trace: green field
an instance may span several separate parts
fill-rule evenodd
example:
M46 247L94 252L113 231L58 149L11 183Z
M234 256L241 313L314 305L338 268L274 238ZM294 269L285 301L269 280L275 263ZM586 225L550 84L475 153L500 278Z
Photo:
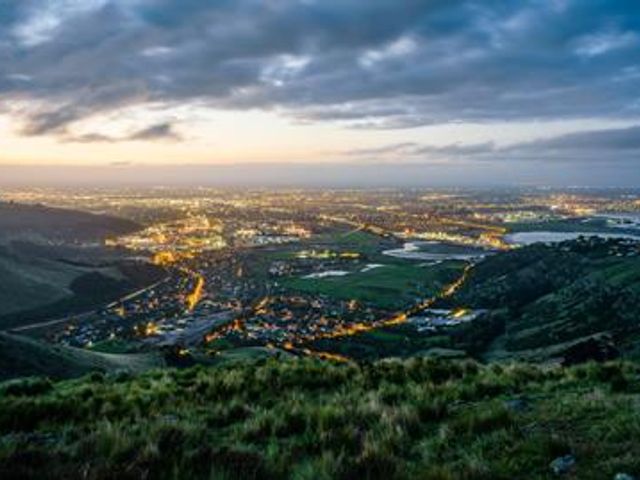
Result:
M349 231L347 232L336 232L328 234L317 235L312 238L310 242L318 248L336 249L340 251L354 251L369 256L379 255L382 250L386 248L392 248L398 244L392 240L388 239L363 231Z
M620 234L625 233L638 234L638 230L612 227L608 225L606 219L602 218L587 217L553 220L544 222L528 223L514 223L508 224L509 233L546 231L553 232L573 232L596 233L616 233Z
M411 304L417 300L432 296L457 277L465 264L461 262L447 262L430 266L420 266L420 262L400 261L388 261L384 266L372 269L365 272L355 271L347 275L339 277L312 278L290 277L282 280L282 285L294 291L312 294L321 294L344 300L354 299L374 305L381 308L399 309Z
M383 249L400 248L397 242L362 231L335 232L316 235L301 243L261 249L249 254L247 269L252 277L266 280L268 268L273 261L293 260L300 250L310 250L338 252L356 252L362 255L361 259L345 261L336 266L335 270L349 270L350 274L342 277L306 278L302 275L293 276L277 279L280 286L293 292L317 295L324 295L343 300L358 300L380 308L391 309L400 309L420 299L434 295L444 286L456 278L464 266L464 262L452 261L430 266L422 262L395 258L382 254ZM368 264L382 264L383 266L362 272Z

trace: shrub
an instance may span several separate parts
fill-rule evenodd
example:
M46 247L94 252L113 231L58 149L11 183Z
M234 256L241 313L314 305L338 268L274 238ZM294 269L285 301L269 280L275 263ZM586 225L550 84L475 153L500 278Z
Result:
M48 392L54 387L50 379L41 377L29 377L21 379L9 381L2 386L0 393L9 396L31 396L40 395Z

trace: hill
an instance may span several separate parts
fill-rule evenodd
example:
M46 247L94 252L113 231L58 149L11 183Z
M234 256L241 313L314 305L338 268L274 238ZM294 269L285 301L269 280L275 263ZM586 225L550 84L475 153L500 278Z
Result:
M42 375L57 379L82 376L90 372L99 371L105 372L124 371L139 372L164 365L164 361L160 354L141 354L119 355L107 354L58 345L53 345L41 342L22 336L0 333L0 380L37 375Z
M557 356L602 354L619 352L629 357L640 358L640 243L628 240L589 237L557 244L536 244L510 252L489 257L474 267L467 282L451 300L455 304L490 310L490 314L476 328L486 330L490 326L496 338L484 338L487 342L483 354L489 358L520 357L539 360Z
M420 315L403 322L352 335L312 340L307 346L313 350L339 354L352 359L369 361L389 357L408 358L413 356L470 357L482 360L506 360L559 361L569 364L592 360L602 361L620 356L636 359L640 357L640 241L594 237L583 237L572 241L545 244L540 243L488 256L471 267L459 289L453 295L438 299L432 306L437 309L470 313L473 321L422 329Z
M124 255L107 255L101 251L91 253L92 263L78 261L81 255L87 255L86 250L75 254L73 249L65 252L66 258L61 257L57 247L38 247L38 253L24 253L19 245L13 244L8 247L0 247L0 275L3 287L0 291L0 328L6 329L51 318L65 316L87 310L101 304L110 302L130 292L159 281L165 274L162 268L147 263L127 259ZM27 250L33 250L31 245Z
M160 269L151 265L129 260L126 252L100 246L105 236L131 232L141 227L132 222L111 217L54 208L6 203L0 203L0 276L2 287L0 291L0 328L7 328L53 316L69 314L112 300L128 292L157 281L164 274Z
M301 359L248 361L215 367L159 370L132 377L123 374L93 375L78 380L53 383L44 379L23 379L0 385L0 472L1 478L182 479L408 479L548 479L555 469L580 480L613 479L615 475L640 473L640 419L635 410L640 399L639 366L632 363L589 364L570 368L516 364L484 366L475 363L418 359L360 364L339 364Z
M105 215L98 215L79 211L48 207L40 205L28 205L9 202L0 202L0 243L10 239L18 239L27 240L38 243L40 241L63 243L98 242L109 236L126 234L137 230L141 227L134 222L127 220Z

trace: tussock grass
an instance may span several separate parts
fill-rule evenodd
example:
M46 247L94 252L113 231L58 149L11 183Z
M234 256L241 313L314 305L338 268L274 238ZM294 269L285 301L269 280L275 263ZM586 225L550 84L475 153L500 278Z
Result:
M630 363L589 364L568 368L516 364L483 366L476 363L417 358L411 360L339 365L307 359L263 360L209 368L199 366L183 370L159 370L136 376L120 374L95 374L77 380L53 383L45 379L27 379L0 384L0 478L237 479L437 479L541 479L550 477L549 462L558 456L570 453L577 457L576 479L606 479L621 471L637 474L640 470L640 417L637 413L640 366Z

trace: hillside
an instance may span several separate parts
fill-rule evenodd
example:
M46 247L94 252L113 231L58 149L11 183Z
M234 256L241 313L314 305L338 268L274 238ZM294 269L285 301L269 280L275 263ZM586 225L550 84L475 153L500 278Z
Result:
M553 245L537 244L510 252L489 257L475 266L466 284L451 301L458 304L492 310L484 321L502 325L501 332L487 347L485 354L490 358L521 357L539 360L559 355L571 348L579 357L581 348L588 350L618 352L630 357L640 357L640 247L637 242L591 237ZM581 342L582 347L572 347Z
M100 247L105 236L130 232L140 228L136 223L111 217L45 207L0 203L0 295L0 328L9 328L23 323L75 312L118 297L130 291L157 281L163 272L155 267L127 260L127 252ZM87 285L92 285L94 290L87 292Z
M66 252L67 258L61 258L54 248L49 249L41 247L38 254L24 254L13 243L10 247L0 248L0 329L6 329L41 320L77 313L114 300L128 293L160 280L165 274L163 269L147 263L127 260L124 256L105 256L103 252L93 252L94 260L100 259L99 265L70 260L86 253L84 251L75 256L72 252Z
M554 467L567 473L564 477L585 480L613 479L615 475L640 473L640 419L635 410L640 399L639 366L630 363L592 364L568 368L525 365L483 366L474 363L415 359L362 364L339 365L311 360L263 360L216 367L153 371L136 377L94 374L79 380L54 383L40 379L24 379L0 385L0 477L5 478L178 479L187 478L224 479L442 479L549 479Z
M78 377L94 371L112 372L117 371L125 371L138 372L165 365L161 355L150 354L112 355L40 342L22 336L0 333L0 380L25 376L40 375L56 378Z
M110 216L94 214L72 210L53 208L40 205L27 205L8 202L0 202L0 244L7 239L19 239L37 242L43 240L48 242L65 243L92 242L100 241L109 236L125 234L138 230L140 226L134 222Z

